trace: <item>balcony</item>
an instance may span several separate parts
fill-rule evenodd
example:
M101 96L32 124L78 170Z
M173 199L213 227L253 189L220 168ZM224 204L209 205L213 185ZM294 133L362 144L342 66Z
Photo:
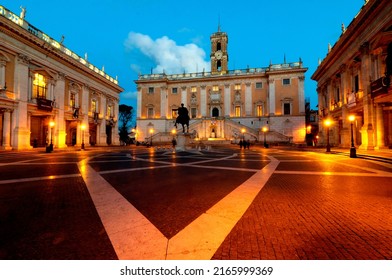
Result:
M372 98L376 98L377 97L388 93L388 89L390 85L390 78L384 76L372 82L371 83L371 94Z

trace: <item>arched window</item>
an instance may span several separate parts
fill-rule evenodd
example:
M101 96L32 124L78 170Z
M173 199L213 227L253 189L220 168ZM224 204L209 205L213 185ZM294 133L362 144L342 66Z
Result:
M212 113L212 117L219 117L219 109L215 107L214 109L213 107Z

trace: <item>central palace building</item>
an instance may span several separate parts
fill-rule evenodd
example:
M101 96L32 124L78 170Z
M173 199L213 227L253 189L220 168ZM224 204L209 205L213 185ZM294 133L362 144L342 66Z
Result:
M203 142L219 142L223 143L238 142L241 138L254 142L266 140L270 142L303 143L306 135L305 118L304 75L307 69L303 67L301 59L294 63L272 64L267 67L236 70L228 70L228 35L219 29L210 36L211 50L210 56L211 62L211 72L167 74L140 74L136 82L138 91L137 116L137 132L136 137L138 141L151 141L157 143L169 142L171 140L178 107L182 104L188 108L190 119L189 133L193 135L194 139Z

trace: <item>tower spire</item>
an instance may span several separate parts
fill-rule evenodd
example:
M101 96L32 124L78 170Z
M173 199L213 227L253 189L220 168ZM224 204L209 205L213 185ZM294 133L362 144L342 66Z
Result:
M220 30L220 14L218 17L218 32L222 32Z

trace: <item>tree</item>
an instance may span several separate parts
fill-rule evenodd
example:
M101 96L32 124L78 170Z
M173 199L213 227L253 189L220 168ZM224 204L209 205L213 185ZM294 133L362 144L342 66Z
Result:
M129 129L132 125L133 115L133 108L134 107L123 104L119 104L119 133L120 141L124 143L129 143Z

